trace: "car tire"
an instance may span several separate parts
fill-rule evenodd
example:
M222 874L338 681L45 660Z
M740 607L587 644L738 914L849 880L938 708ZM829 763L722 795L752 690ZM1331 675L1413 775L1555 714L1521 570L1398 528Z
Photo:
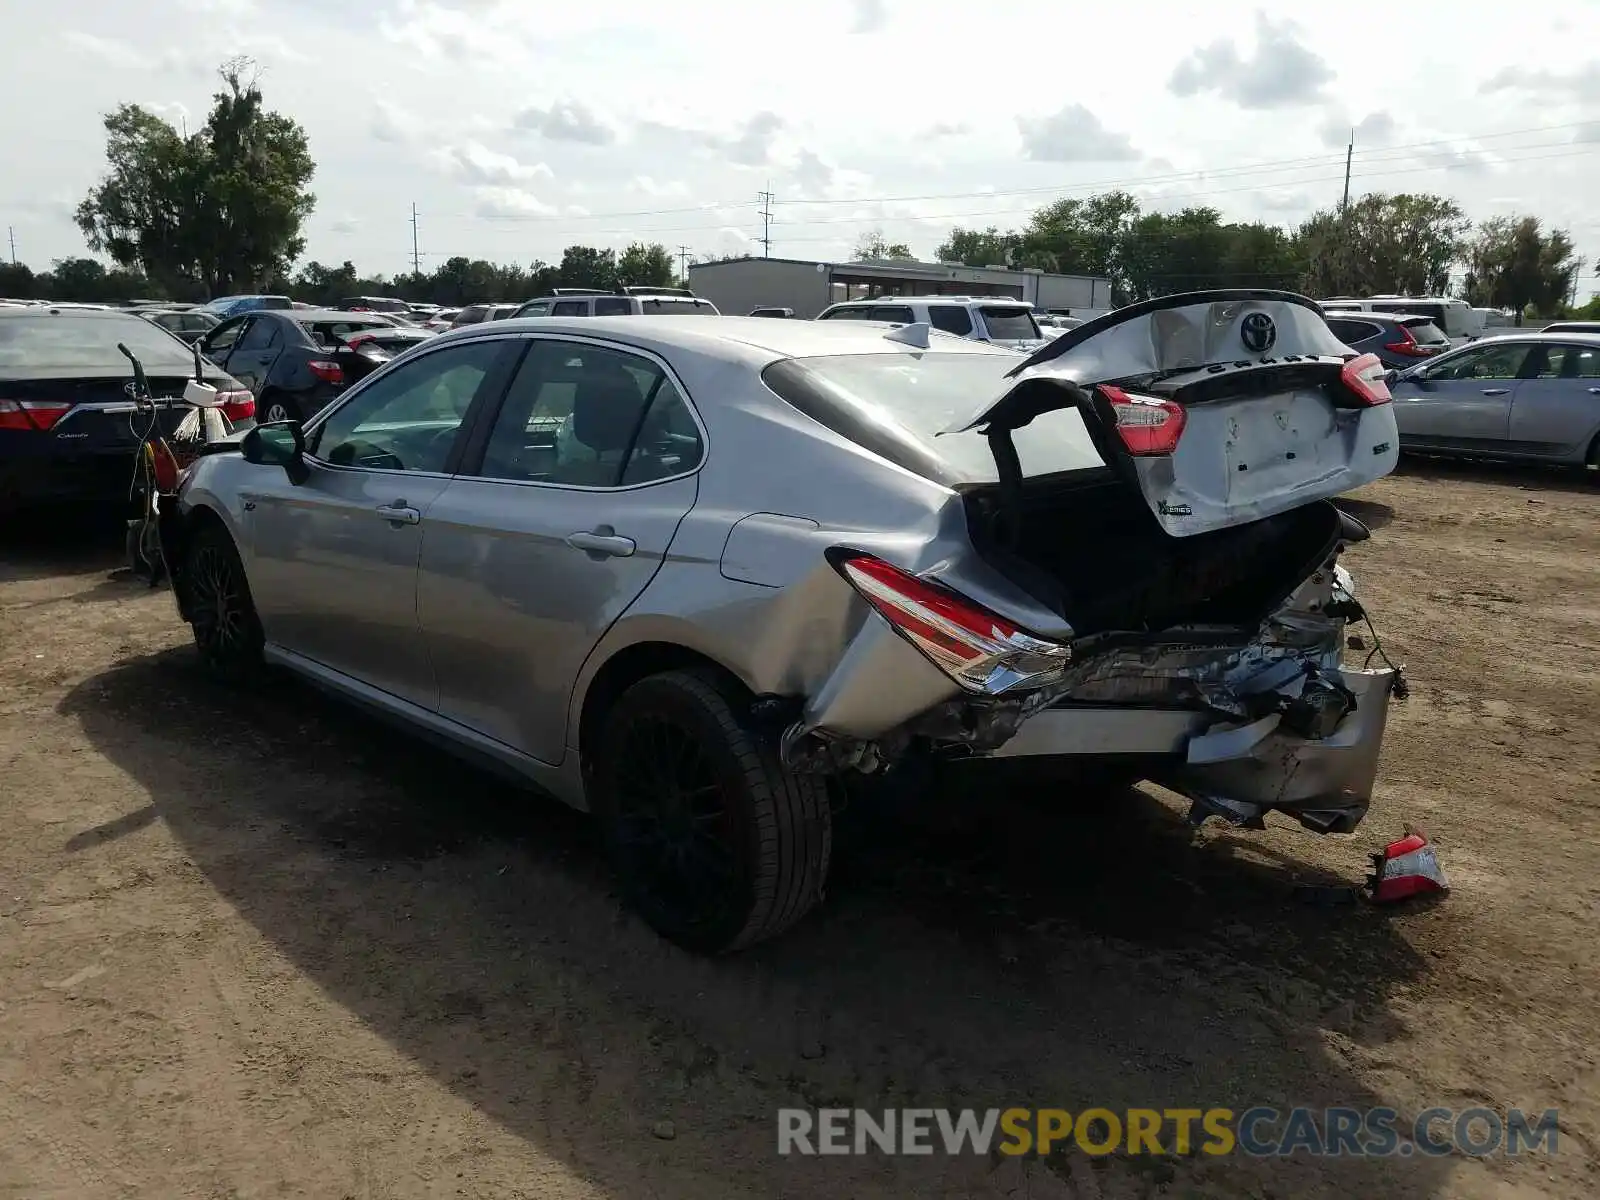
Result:
M269 392L260 399L255 420L259 423L290 420L303 421L304 417L295 401L277 392Z
M1600 485L1600 436L1597 436L1589 449L1586 459L1586 469L1590 482Z
M645 678L625 691L606 714L589 773L591 804L603 827L608 854L627 903L659 934L693 952L712 954L738 950L782 933L801 919L822 897L832 850L831 810L824 778L785 769L773 746L758 738L740 719L733 687L708 671L673 671Z
M251 679L261 670L264 635L249 589L247 576L233 540L225 530L214 524L201 527L190 540L183 557L183 580L190 623L200 659L210 674L226 683L241 683Z

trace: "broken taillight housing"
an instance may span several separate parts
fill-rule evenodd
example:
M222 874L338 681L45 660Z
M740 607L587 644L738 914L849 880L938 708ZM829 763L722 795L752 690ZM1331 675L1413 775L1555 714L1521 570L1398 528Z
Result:
M1176 450L1186 422L1186 415L1182 406L1172 401L1132 394L1114 386L1102 384L1096 388L1101 397L1110 405L1115 418L1115 428L1128 454L1135 457L1150 457L1170 455Z
M1375 354L1368 353L1346 361L1341 370L1341 381L1350 394L1363 406L1379 406L1390 402L1392 398L1385 380L1386 370L1381 361Z
M1058 680L1072 660L1071 646L1036 638L1013 623L943 585L915 576L871 555L836 546L827 557L847 582L903 637L966 691L991 696L1043 687Z

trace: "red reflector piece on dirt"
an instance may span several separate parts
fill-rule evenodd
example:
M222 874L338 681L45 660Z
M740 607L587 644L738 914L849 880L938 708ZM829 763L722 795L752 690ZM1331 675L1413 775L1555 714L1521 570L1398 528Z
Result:
M1368 881L1372 902L1379 904L1393 903L1412 896L1449 892L1449 886L1433 847L1419 830L1410 830L1406 837L1387 844L1382 852L1372 856L1374 872Z

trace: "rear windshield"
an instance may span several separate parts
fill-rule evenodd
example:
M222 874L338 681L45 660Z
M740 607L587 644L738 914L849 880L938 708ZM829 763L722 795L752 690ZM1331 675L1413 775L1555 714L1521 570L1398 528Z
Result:
M131 376L131 365L117 348L119 342L129 347L150 373L193 372L193 353L187 345L154 323L131 315L99 315L64 311L57 315L0 318L0 375L25 379L31 371L77 368L102 374Z
M980 309L991 339L1016 340L1037 339L1041 337L1030 310L1018 307L985 306Z
M1449 339L1430 318L1420 317L1400 322L1410 332L1418 345L1448 345Z
M662 297L640 297L641 312L645 314L666 315L718 315L716 308L709 301L690 298Z
M997 481L997 470L986 438L974 432L940 435L940 431L973 414L983 401L997 397L1010 386L1003 374L1018 364L1015 356L999 354L883 353L783 360L765 369L763 380L781 398L828 428L905 469L948 486ZM1075 408L1043 414L1012 435L1026 476L1104 467Z

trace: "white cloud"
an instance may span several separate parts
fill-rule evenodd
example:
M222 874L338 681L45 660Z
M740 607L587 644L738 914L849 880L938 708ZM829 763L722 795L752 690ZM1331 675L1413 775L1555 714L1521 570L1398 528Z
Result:
M561 209L542 201L532 193L521 188L505 186L485 186L475 189L476 214L487 219L500 219L535 216L550 217L558 214Z
M553 141L567 141L599 146L607 145L616 140L616 130L610 122L582 103L574 100L556 101L547 107L531 106L521 110L512 118L512 128L517 131L536 134Z
M869 34L881 31L889 21L886 0L852 0L852 7L854 11L852 34Z
M1387 146L1394 140L1398 128L1395 118L1385 110L1370 113L1358 121L1352 121L1345 115L1330 116L1319 128L1319 135L1323 144L1331 148L1345 148L1353 138L1356 147L1367 148Z
M689 195L690 190L687 184L680 180L665 182L659 182L651 177L642 175L634 177L630 186L636 191L654 199L683 198Z
M1246 109L1267 109L1312 103L1321 98L1322 88L1334 78L1334 72L1321 56L1299 41L1291 23L1275 23L1263 13L1257 13L1255 53L1242 55L1233 39L1213 40L1181 61L1170 76L1169 89L1180 98L1211 92Z
M1017 122L1027 157L1038 161L1067 163L1131 161L1141 157L1127 135L1108 130L1094 114L1080 104L1068 104L1052 115L1040 118L1020 117Z
M469 142L462 145L446 146L432 152L432 161L443 171L468 184L504 187L552 176L553 172L544 162L524 163L510 155L495 151L477 142Z
M333 221L329 227L332 232L339 234L353 234L362 226L360 220L353 216L347 215Z

